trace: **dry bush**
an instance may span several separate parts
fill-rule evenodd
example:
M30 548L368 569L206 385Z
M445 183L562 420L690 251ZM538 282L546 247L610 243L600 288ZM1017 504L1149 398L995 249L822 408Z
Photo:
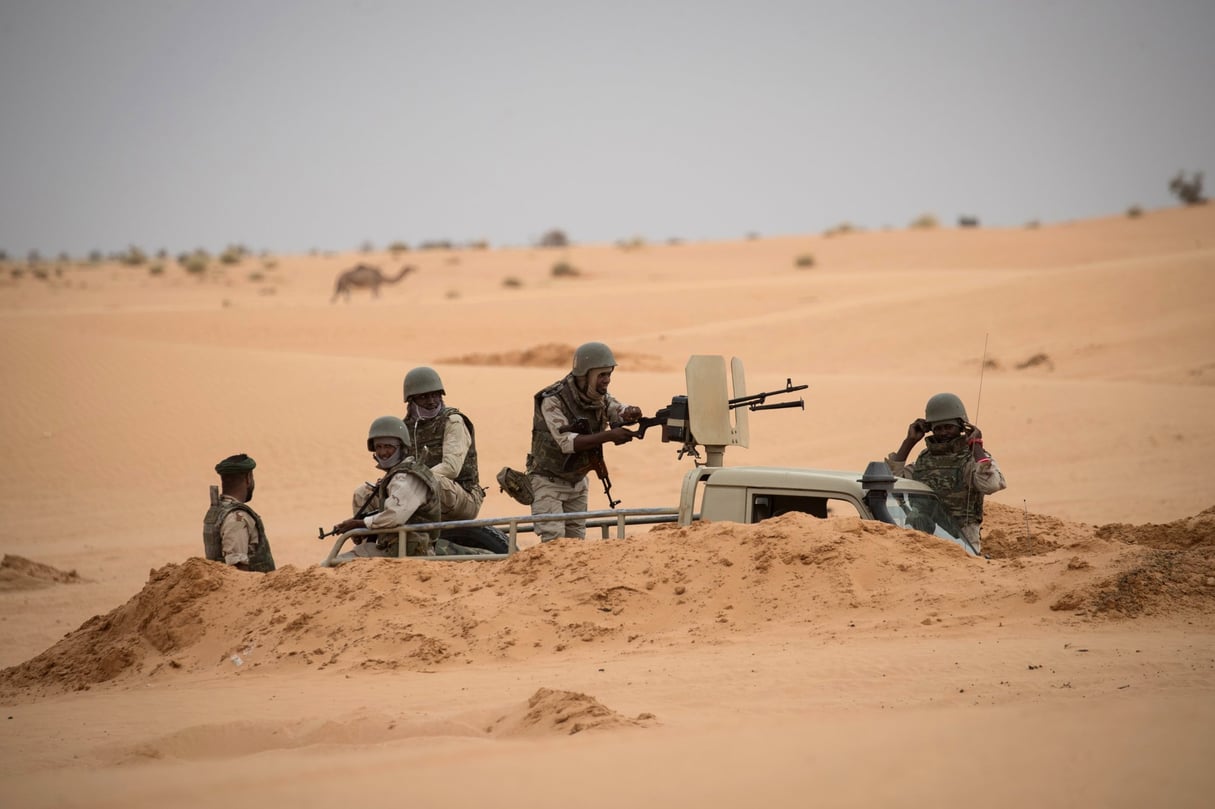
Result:
M539 247L564 247L570 244L568 237L561 229L552 229L543 234L538 243Z
M503 279L502 286L508 288L520 288L523 286L523 282L516 277L511 276Z
M1131 205L1126 212L1127 217L1133 219L1142 217L1143 211L1139 205Z
M561 261L553 265L551 269L552 276L557 278L568 277L579 277L582 273L577 268L565 261Z
M816 260L813 254L805 253L796 257L794 261L795 267L800 268L810 268L815 266Z
M935 215L928 213L924 213L919 216L910 223L909 227L912 229L935 229L940 225Z

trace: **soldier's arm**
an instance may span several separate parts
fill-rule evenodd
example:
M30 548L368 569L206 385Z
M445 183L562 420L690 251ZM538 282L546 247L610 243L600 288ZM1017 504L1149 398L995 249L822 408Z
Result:
M569 427L569 421L554 395L543 399L541 406L541 413L550 433L563 453L568 454L575 452L575 442L576 434L562 429Z
M401 473L396 475L389 481L383 509L363 519L367 528L378 529L395 528L406 523L426 500L427 492L425 485L417 475Z
M255 527L252 520L245 512L238 510L232 510L225 518L220 527L221 547L224 558L226 564L237 566L248 566L250 550L255 540Z
M442 460L431 468L433 473L439 476L454 480L458 475L463 466L472 441L471 436L462 418L456 414L452 414L449 418L445 428L443 443L443 453Z

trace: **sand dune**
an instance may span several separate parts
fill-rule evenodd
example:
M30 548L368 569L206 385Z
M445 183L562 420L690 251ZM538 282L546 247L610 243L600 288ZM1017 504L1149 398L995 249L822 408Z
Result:
M283 256L195 276L107 265L0 278L0 509L0 666L5 724L0 802L17 806L260 806L275 799L311 807L346 801L548 806L703 805L950 805L1206 806L1215 782L1206 763L1214 753L1215 493L1200 474L1215 449L1215 316L1215 209L1209 206L1031 228L864 232L680 245L412 252L417 271L374 298L357 289L349 302L329 303L335 274L361 260L395 270L404 261L385 255ZM984 561L916 533L842 516L640 529L623 540L554 543L490 564L387 560L326 570L316 530L345 516L352 487L375 474L363 444L371 419L401 410L401 376L414 364L435 364L454 404L475 418L484 483L526 454L532 393L562 374L572 345L604 339L621 357L612 391L650 413L684 391L683 367L691 353L742 357L752 391L805 383L805 408L752 414L750 447L729 450L725 463L858 469L895 448L930 394L950 389L962 396L1010 481L988 504ZM217 459L242 450L257 458L257 499L281 570L261 578L200 561L200 524ZM673 505L688 460L650 438L607 450L616 493L627 506ZM483 514L519 513L493 486ZM579 268L577 278L552 275L558 260Z

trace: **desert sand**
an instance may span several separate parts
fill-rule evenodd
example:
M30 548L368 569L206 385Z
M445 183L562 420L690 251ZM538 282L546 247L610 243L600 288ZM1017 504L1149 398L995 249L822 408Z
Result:
M1205 470L1215 446L1215 205L1026 228L897 230L757 238L735 242L441 250L253 257L191 276L170 258L158 275L145 266L46 264L41 279L6 264L0 282L0 508L0 805L7 807L326 806L345 804L436 806L1210 806L1215 796L1215 490ZM419 363L439 369L452 403L475 419L488 516L522 513L492 480L501 465L521 466L528 447L532 393L565 373L573 346L590 339L610 343L621 361L611 391L650 414L684 391L683 366L693 353L741 357L752 392L806 383L805 408L751 414L751 447L729 449L725 463L859 469L895 448L929 396L946 389L961 395L1010 485L988 501L984 560L928 536L846 515L634 528L626 539L563 540L496 562L365 561L329 570L316 531L346 517L352 488L375 475L364 445L373 418L402 412L401 377ZM279 570L262 577L201 560L201 521L217 460L240 451L257 458L255 507L265 520ZM616 494L626 507L674 506L689 460L655 438L606 449ZM417 269L397 284L331 304L335 276L358 262ZM607 505L592 479L591 507Z

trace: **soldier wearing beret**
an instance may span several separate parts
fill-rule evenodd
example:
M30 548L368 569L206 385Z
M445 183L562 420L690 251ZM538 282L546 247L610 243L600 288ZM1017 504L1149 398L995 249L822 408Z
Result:
M254 469L257 463L246 454L238 454L224 459L215 466L215 471L221 476L222 494L217 497L212 487L212 503L204 519L203 534L205 555L208 560L224 562L241 570L260 572L275 571L275 564L261 518L247 504L252 498L254 490Z

